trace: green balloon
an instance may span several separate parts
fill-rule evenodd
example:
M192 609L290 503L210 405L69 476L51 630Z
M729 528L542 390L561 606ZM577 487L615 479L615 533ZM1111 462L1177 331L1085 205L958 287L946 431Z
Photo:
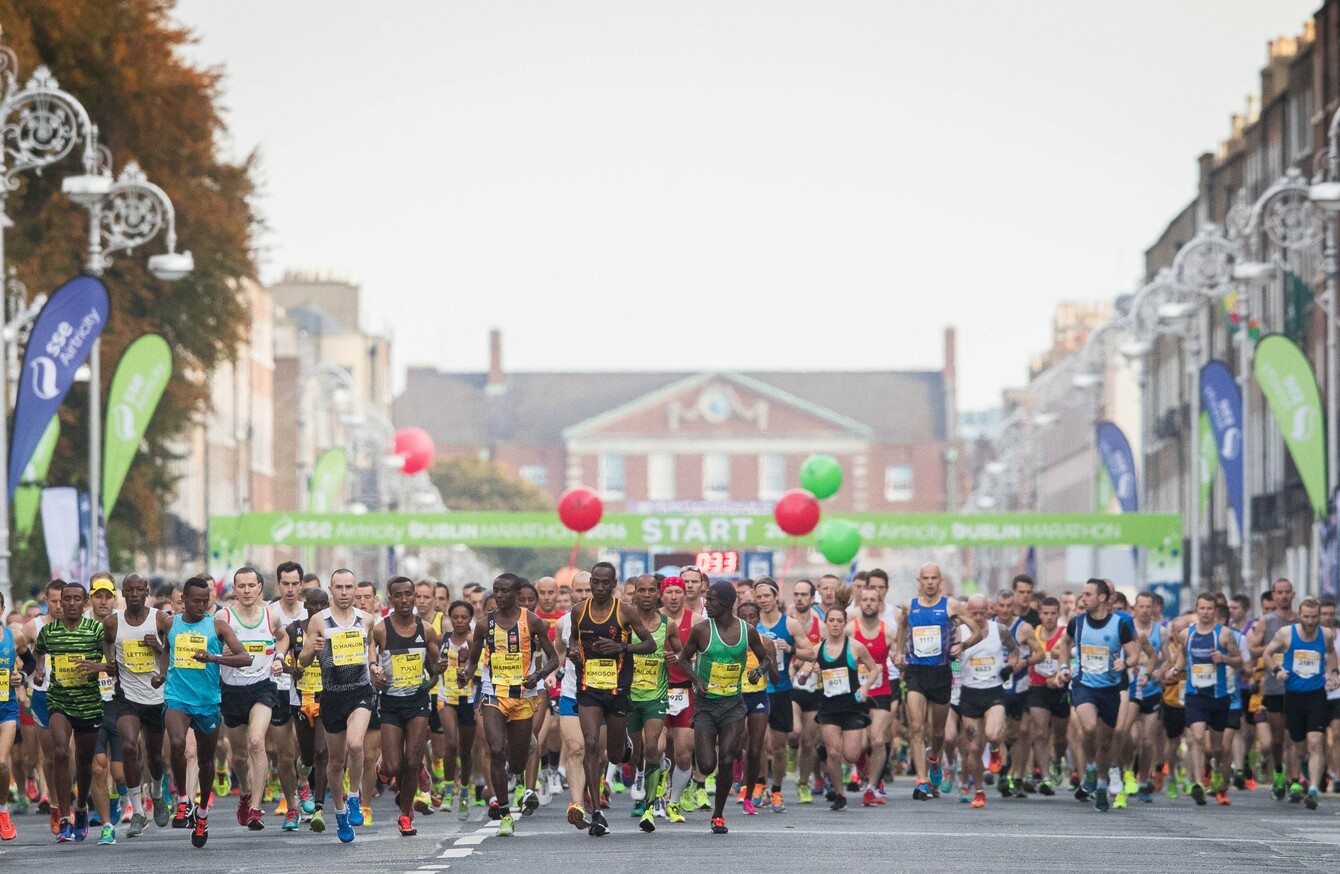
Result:
M853 560L861 548L862 539L858 527L852 522L841 519L830 519L822 522L817 531L817 546L822 555L832 564L847 564Z
M829 498L839 490L842 484L843 476L841 468L837 460L831 456L815 454L808 457L803 463L799 472L799 479L801 487L809 491L821 500Z

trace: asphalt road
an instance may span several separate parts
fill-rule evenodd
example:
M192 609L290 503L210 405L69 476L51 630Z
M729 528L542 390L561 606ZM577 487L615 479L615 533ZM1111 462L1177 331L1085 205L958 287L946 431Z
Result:
M399 837L389 796L374 801L374 826L362 829L353 844L340 844L331 830L281 833L277 816L262 834L237 827L231 800L216 805L208 845L199 851L190 845L188 832L153 828L134 841L121 836L116 847L98 846L96 828L84 844L55 845L44 816L18 816L19 839L0 846L0 872L104 872L110 870L173 872L328 873L335 864L341 874L385 874L504 870L574 870L587 865L613 872L638 870L654 858L678 871L816 871L838 864L860 871L1055 870L1117 871L1206 870L1335 870L1340 861L1340 796L1324 796L1319 811L1271 800L1265 791L1233 793L1233 806L1196 808L1189 799L1158 798L1152 804L1101 814L1067 796L1006 801L992 794L985 810L973 810L950 797L924 802L910 800L911 780L900 779L886 807L831 812L825 804L799 805L788 785L788 811L746 817L732 801L727 812L730 835L711 835L708 811L692 815L685 825L669 826L660 820L655 834L642 834L629 814L628 796L617 796L608 817L613 833L594 839L568 825L559 800L528 817L518 817L516 837L499 839L488 822L462 823L447 813L417 817L418 837Z

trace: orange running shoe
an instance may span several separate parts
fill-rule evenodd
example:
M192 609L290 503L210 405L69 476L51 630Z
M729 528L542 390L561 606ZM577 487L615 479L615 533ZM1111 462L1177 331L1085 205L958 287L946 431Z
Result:
M996 774L1000 772L1002 765L1002 758L999 752L993 748L990 755L989 762L989 773Z
M1229 806L1231 803L1226 790L1222 790L1216 794L1217 803L1222 806Z
M15 839L17 834L8 811L0 811L0 840L7 841L11 841Z
M975 794L970 806L972 808L984 808L986 805L986 793L982 790L978 790Z

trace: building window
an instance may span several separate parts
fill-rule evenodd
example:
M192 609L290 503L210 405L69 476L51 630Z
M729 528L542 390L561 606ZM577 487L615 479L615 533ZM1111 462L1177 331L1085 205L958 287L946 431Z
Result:
M727 500L730 496L730 456L724 453L713 453L703 456L703 499L708 500Z
M913 499L913 467L906 465L891 465L886 468L884 486L885 500L889 502L905 502Z
M667 453L653 453L648 456L648 500L673 500L675 496L675 474L674 455Z
M758 496L760 500L774 500L780 497L786 489L785 456L779 453L767 453L759 456L758 480L759 484L759 491Z
M599 476L599 489L602 496L611 499L622 499L625 494L625 460L623 454L605 454L600 457Z
M539 489L545 489L547 486L547 468L542 465L522 465L519 470L519 476L525 482Z

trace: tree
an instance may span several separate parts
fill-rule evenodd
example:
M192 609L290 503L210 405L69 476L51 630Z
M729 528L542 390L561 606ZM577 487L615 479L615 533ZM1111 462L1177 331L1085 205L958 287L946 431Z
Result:
M500 465L474 456L461 456L437 461L430 470L430 477L449 509L463 511L545 511L554 509L553 501L547 494L529 484L510 476ZM518 547L482 548L474 550L484 561L507 571L533 579L554 573L558 568L566 566L570 556L567 550Z
M254 155L237 164L221 160L216 146L226 129L221 115L222 71L196 69L177 53L192 35L170 21L171 0L0 0L3 42L15 51L24 79L40 64L47 64L62 86L85 106L114 157L116 171L135 159L174 202L180 248L193 251L196 266L194 274L173 284L157 280L146 270L146 251L120 255L104 277L111 299L111 317L102 337L100 390L105 393L122 352L135 339L148 331L162 334L173 350L176 369L108 524L113 564L124 566L130 552L152 549L161 536L163 506L176 481L171 443L210 403L209 373L233 354L250 321L240 283L256 276L252 247L260 224L252 204ZM60 192L62 177L81 172L76 154L38 176L26 173L8 203L8 215L16 222L6 238L6 259L32 294L50 291L82 269L88 215ZM87 485L87 389L77 384L61 409L62 431L47 483ZM23 568L36 575L46 562L36 536L24 555L21 543L15 557L15 579Z

